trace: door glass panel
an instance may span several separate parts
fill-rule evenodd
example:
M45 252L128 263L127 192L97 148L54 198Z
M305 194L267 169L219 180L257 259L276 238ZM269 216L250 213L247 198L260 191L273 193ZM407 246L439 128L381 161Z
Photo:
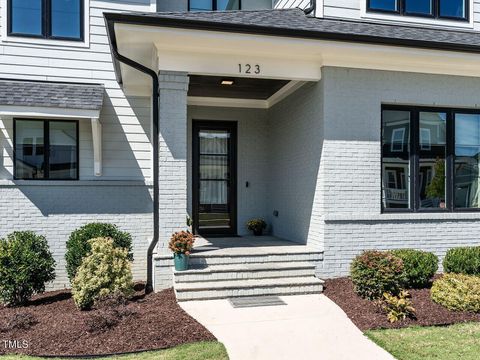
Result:
M229 154L230 140L230 132L226 130L201 130L199 133L199 142L200 146L199 153L199 229L218 228L230 228L231 224L231 214L229 194L230 182L230 158Z
M446 166L445 162L446 158L446 113L432 112L419 112L419 119L420 140L419 149L419 176L420 208L435 208L446 209Z
M455 114L455 202L455 207L460 208L479 208L480 176L479 170L480 154L480 115L476 114Z
M49 175L50 179L76 179L78 170L77 161L77 122L57 122L51 121L49 125L50 150L49 153Z
M44 121L24 120L17 120L16 122L15 165L15 177L19 179L43 179L45 175L44 152Z
M382 184L383 205L385 209L402 208L410 208L409 183L410 185L410 167L409 163L410 153L410 111L393 111L387 110L383 112L383 137L382 150L383 155Z

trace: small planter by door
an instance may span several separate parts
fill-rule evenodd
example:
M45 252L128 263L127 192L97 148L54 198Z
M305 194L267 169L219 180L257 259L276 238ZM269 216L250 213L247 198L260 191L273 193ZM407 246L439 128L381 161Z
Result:
M188 270L189 266L189 255L181 254L174 254L174 262L175 270L178 271L184 271Z
M254 235L257 236L262 236L263 234L263 230L261 229L257 229L253 231Z

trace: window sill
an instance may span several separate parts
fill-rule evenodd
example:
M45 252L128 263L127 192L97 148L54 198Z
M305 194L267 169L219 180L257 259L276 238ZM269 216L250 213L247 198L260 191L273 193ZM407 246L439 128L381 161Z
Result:
M472 220L480 220L480 211L476 212L460 212L412 213L385 213L381 214L375 213L349 214L331 214L325 215L324 220L326 222L380 222L403 221L433 221Z
M49 180L0 180L0 187L9 187L32 186L145 186L149 187L153 186L153 182L149 180L144 181L132 180L80 180L76 181Z
M73 41L66 40L46 39L42 38L28 37L20 36L8 35L2 37L2 42L4 43L37 45L38 46L66 47L81 48L89 48L89 43L87 40L79 41L71 40Z

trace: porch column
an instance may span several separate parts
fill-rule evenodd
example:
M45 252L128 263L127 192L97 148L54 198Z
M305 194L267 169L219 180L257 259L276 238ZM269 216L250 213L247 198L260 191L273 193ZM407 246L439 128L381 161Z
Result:
M179 72L159 71L159 88L160 98L159 121L160 125L159 144L159 254L168 252L168 242L172 233L177 231L186 230L187 201L187 95L189 79L187 73Z

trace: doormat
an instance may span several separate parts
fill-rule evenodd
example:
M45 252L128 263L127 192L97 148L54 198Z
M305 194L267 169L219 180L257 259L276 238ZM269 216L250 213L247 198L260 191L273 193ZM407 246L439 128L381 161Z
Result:
M277 296L258 296L256 297L243 297L229 298L229 301L234 308L243 308L256 307L273 306L288 305Z

